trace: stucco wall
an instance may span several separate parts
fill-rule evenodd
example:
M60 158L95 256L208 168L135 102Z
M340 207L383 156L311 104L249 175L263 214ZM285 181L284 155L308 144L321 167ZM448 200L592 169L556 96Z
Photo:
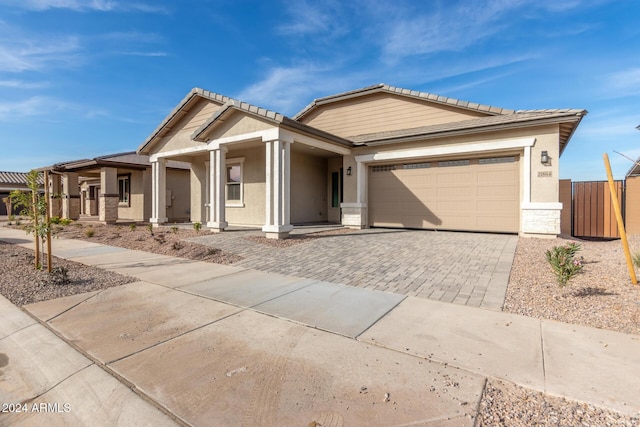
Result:
M166 174L166 187L171 193L171 206L167 206L167 217L169 221L187 221L190 217L190 174L188 170L167 169ZM167 200L167 204L169 204L169 200Z
M227 154L227 161L232 162L234 158L239 158L244 157L243 167L242 171L243 177L243 197L244 205L241 207L226 206L226 220L229 224L262 226L265 222L265 164L266 160L265 155L265 148L262 146L251 148L240 148L230 149Z
M291 154L291 223L302 223L327 221L327 193L326 189L327 181L327 159L292 151Z
M205 206L207 199L206 176L207 172L207 168L205 164L205 157L200 158L196 158L191 162L190 181L190 193L191 197L190 206L190 222L199 222L203 224L207 222L207 210Z
M127 220L140 221L144 220L144 207L145 197L143 175L143 171L132 171L128 172L122 172L118 173L118 176L122 176L130 174L130 206L118 206L118 218ZM150 192L148 197L151 197Z

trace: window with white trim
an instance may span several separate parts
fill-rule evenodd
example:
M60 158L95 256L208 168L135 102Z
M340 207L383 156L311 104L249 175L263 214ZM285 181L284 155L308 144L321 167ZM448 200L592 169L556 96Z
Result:
M130 175L124 176L118 176L118 186L119 206L130 206Z
M228 159L226 163L226 206L243 206L243 159Z

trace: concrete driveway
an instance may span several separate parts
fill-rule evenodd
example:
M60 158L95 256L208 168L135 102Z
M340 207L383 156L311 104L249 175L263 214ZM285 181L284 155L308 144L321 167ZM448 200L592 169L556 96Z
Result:
M349 230L339 234L324 234L287 247L275 247L247 239L253 235L263 235L259 230L236 230L194 238L189 240L241 255L244 259L235 265L247 268L389 292L439 301L498 310L502 309L518 237L513 235L478 233L444 232L374 228L362 230Z

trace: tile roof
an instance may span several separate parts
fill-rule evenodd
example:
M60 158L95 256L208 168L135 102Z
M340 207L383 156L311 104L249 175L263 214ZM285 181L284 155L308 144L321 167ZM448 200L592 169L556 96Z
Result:
M414 98L428 100L433 102L486 113L490 115L503 114L510 114L516 111L508 109L465 101L429 93L396 87L382 83L380 84L371 86L316 99L293 117L294 120L298 120L318 106L325 104L355 97L373 93L382 92L397 94Z
M135 153L135 151L127 152L104 155L89 159L81 159L57 163L51 166L40 169L42 170L46 169L60 171L75 171L98 168L101 166L110 167L120 167L125 168L129 167L137 169L145 168L151 166L148 155ZM176 161L167 161L167 167L178 169L189 169L188 163Z
M143 151L161 132L195 97L203 98L222 103L226 103L232 99L226 96L212 92L199 88L193 88L180 102L163 120L138 148L137 152Z
M0 184L4 184L27 185L27 177L28 173L20 172L8 172L0 171ZM39 173L37 181L39 185L43 185L44 181L43 175Z

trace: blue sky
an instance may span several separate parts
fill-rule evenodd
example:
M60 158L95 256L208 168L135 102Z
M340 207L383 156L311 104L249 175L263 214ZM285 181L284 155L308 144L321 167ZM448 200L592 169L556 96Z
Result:
M633 163L612 151L616 150L636 159L640 153L640 47L640 2L636 0L523 0L465 1L443 0L268 1L34 0L0 0L0 171L25 171L57 162L136 149L192 87L199 87L239 99L292 116L315 98L378 83L382 83L510 109L583 108L589 111L561 159L561 177L577 180L606 179L601 154L608 151L616 179L621 179Z

